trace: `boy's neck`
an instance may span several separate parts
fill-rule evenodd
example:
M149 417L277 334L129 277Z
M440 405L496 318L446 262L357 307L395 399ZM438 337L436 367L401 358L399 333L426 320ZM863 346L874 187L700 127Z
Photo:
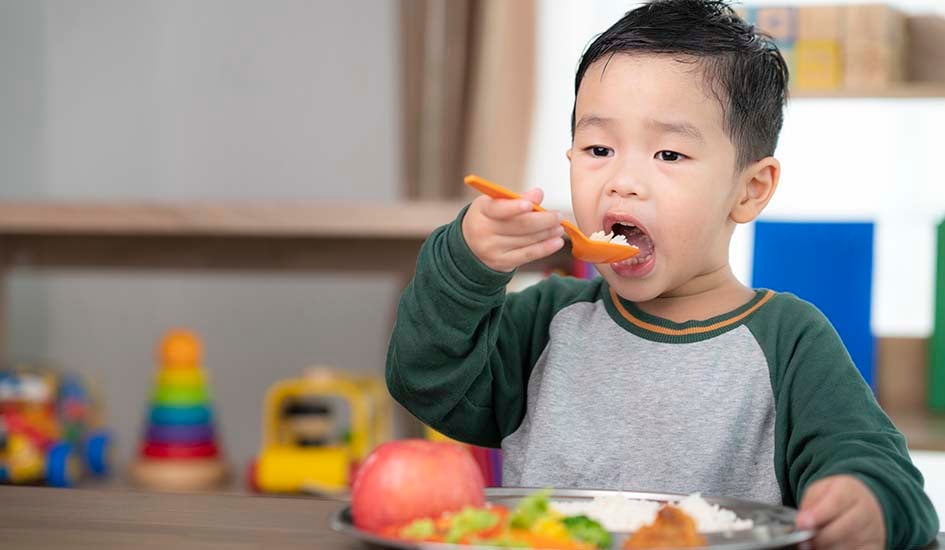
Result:
M732 272L727 262L725 265L714 271L700 275L679 288L648 301L635 303L639 308L648 314L679 323L692 320L704 320L730 312L745 304L755 296L755 292L741 283Z

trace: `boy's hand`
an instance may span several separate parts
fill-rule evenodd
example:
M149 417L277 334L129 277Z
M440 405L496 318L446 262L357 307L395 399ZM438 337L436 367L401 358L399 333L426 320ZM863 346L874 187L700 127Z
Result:
M522 265L552 254L563 246L563 230L560 225L561 215L555 212L533 212L531 203L540 204L544 193L537 188L524 193L521 199L496 199L483 195L473 200L462 222L463 237L478 259L493 270L504 272L510 272Z
M838 475L824 478L811 484L804 494L796 521L797 526L802 529L819 529L814 541L814 546L817 550L846 548L855 549L880 549L885 547L886 531L882 509L872 491L862 482L853 476L845 475Z

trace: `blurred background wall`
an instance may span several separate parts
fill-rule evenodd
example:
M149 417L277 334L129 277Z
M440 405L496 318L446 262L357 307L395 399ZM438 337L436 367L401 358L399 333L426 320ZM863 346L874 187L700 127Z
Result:
M353 200L386 203L404 199L463 198L462 174L472 170L515 188L544 187L547 206L570 210L567 150L574 74L581 53L594 37L639 2L611 0L359 0L350 1L254 0L0 0L0 200L217 202ZM240 468L259 446L260 406L266 387L315 363L380 375L397 297L404 282L400 273L347 272L341 264L328 273L148 270L13 270L7 286L7 340L11 357L44 361L89 375L103 388L109 410L108 423L118 434L118 461L127 462L137 444L155 367L154 350L165 329L186 325L202 335L224 446ZM863 221L875 223L870 324L876 338L902 337L923 354L933 322L935 224L945 218L945 183L937 166L945 119L945 99L938 97L800 97L790 102L777 154L784 167L779 191L762 218L767 221ZM732 266L743 281L752 284L754 226L739 227L732 249ZM906 13L945 16L945 4L937 0L888 0ZM904 392L925 409L926 357L921 356ZM750 6L810 6L820 0L752 0Z
M224 0L194 1L185 0L0 0L0 198L140 201L345 199L389 202L401 193L400 83L398 3L374 0L336 2ZM13 271L8 290L9 343L12 357L45 360L92 376L106 393L109 424L118 435L118 460L127 461L136 447L155 368L154 350L163 331L174 326L190 326L205 338L206 363L223 432L222 442L238 467L258 449L262 396L272 381L297 375L305 365L318 362L354 370L382 373L391 316L401 282L397 275L344 273L325 274L205 273L138 271Z

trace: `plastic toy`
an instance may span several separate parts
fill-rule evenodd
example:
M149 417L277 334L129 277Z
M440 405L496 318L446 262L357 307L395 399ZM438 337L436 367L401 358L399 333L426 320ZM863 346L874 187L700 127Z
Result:
M88 391L80 378L73 375L64 375L52 370L22 365L0 371L0 483L21 484L43 483L58 487L71 487L85 475L104 476L108 471L111 436L102 429L100 402Z
M189 331L176 330L168 333L162 341L159 353L160 366L156 376L156 384L151 398L146 430L138 459L132 467L132 478L139 486L160 490L202 490L218 486L226 480L227 470L217 443L207 377L201 365L202 347L198 338Z
M248 484L254 491L276 493L309 492L323 494L340 494L347 491L360 463L376 445L391 438L391 403L383 380L377 377L355 376L323 368L313 368L300 378L276 382L266 393L263 410L262 449L256 460L249 465Z

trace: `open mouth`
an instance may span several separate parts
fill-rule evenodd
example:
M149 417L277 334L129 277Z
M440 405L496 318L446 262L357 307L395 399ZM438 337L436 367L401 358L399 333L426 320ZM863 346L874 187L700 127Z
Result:
M603 226L605 231L613 232L614 235L620 235L626 238L628 244L637 247L640 251L636 256L619 263L627 265L641 264L647 262L652 258L655 248L653 241L649 235L639 222L631 217L617 214L609 214L605 216Z

